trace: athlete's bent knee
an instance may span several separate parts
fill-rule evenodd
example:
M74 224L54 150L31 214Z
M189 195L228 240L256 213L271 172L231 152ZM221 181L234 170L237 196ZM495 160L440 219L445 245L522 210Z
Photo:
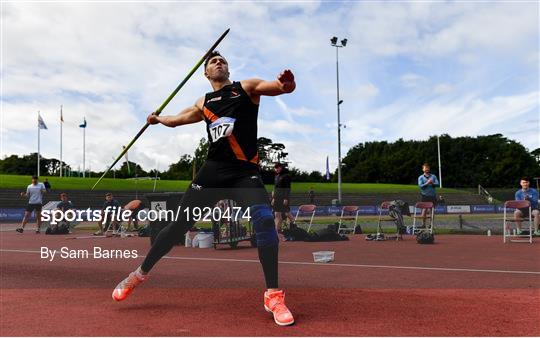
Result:
M279 244L277 232L275 228L274 220L272 216L272 212L270 206L265 204L260 205L255 205L251 207L251 214L252 220L256 234L257 246L261 248L274 246Z

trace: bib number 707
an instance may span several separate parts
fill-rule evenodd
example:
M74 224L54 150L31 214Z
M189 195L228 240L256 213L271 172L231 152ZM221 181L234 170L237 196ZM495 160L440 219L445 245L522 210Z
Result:
M223 137L227 137L231 135L234 128L235 119L228 117L221 117L209 125L209 131L210 137L212 142L216 142L218 140Z

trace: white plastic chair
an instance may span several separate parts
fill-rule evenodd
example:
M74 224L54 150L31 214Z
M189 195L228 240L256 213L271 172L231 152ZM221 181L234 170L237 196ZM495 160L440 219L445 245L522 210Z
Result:
M415 234L420 231L426 230L433 234L434 226L434 218L435 210L433 202L417 202L415 205L414 209L413 220L413 229L412 233ZM417 209L430 211L429 223L427 224L427 228L421 228L417 227L416 222L417 217L421 217L421 213L419 216L417 212L419 210Z
M338 233L341 234L342 231L346 233L347 232L351 232L353 235L358 222L358 218L359 208L358 206L343 206L342 209L339 221ZM351 227L347 227L347 223L344 221L352 221L350 220L354 220L354 222Z
M298 225L298 217L301 216L306 216L310 217L309 221L303 221L304 223L308 223L308 227L307 231L309 232L311 228L316 209L316 205L300 205L296 213L294 222Z
M533 231L532 214L531 205L529 201L525 200L512 200L504 202L503 215L503 242L506 243L507 239L512 242L517 242L532 243L532 235ZM528 223L529 225L528 230L528 234L512 234L511 231L510 222L516 223L518 221L527 221L527 218L516 219L512 213L512 218L509 218L507 211L508 208L519 209L528 209Z

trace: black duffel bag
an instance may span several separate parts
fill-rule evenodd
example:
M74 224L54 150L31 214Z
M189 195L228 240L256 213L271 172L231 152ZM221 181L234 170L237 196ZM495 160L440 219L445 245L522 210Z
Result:
M418 233L416 237L417 243L422 244L433 244L434 242L434 236L432 233L425 231L421 231L423 232Z

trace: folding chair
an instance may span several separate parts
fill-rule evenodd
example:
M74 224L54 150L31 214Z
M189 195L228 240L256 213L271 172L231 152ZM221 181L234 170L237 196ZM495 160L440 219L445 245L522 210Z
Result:
M129 237L127 233L127 226L123 224L123 222L118 221L114 219L110 213L108 219L103 219L102 222L103 230L104 228L103 235L105 237ZM116 209L116 213L122 212L125 209L120 208ZM114 218L117 218L116 214ZM117 228L115 230L115 224Z
M529 201L525 200L511 200L504 203L503 214L503 242L506 243L508 238L510 242L515 242L532 243L532 235L533 231L532 220L532 214L531 205ZM527 218L516 219L513 214L511 219L507 215L507 208L520 209L528 209L528 218L529 228L528 234L512 234L510 231L510 227L509 222L527 221Z
M309 232L311 228L314 216L315 216L316 205L300 205L296 213L294 222L298 225L298 218L301 213L303 217L304 216L309 216L310 214L310 220L308 221L303 220L302 222L307 223L309 222L307 231Z
M434 206L433 202L417 202L415 205L414 209L413 220L413 229L412 234L417 234L418 232L426 230L433 234L434 224ZM422 216L417 214L418 209L423 210L427 210L427 212L430 212L429 223L427 224L427 228L419 227L416 225L416 221L417 217L421 217Z
M351 231L351 234L354 234L355 229L357 225L358 218L359 208L358 206L343 206L342 209L339 221L338 234L341 234L342 231L346 233ZM351 227L347 227L347 223L343 222L346 221L351 221L354 220L354 222L352 225L352 229Z
M383 238L384 241L384 232L382 227L382 223L386 222L395 224L395 219L392 217L388 216L387 215L382 213L385 211L389 212L391 203L390 201L383 201L379 207L379 211L377 225L377 233L376 238ZM398 230L396 230L396 240L402 239L402 237Z

